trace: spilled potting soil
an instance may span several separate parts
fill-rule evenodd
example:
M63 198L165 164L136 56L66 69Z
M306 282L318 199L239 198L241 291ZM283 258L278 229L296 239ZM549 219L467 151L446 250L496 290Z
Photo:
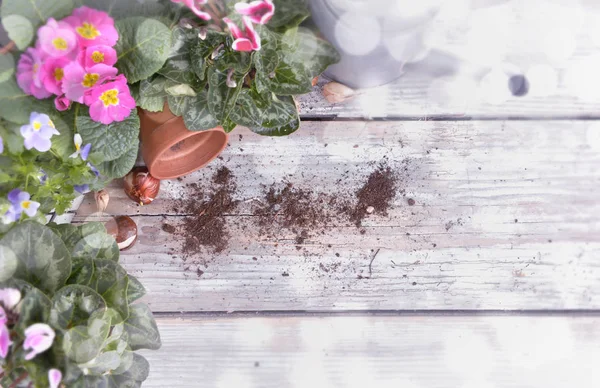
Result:
M249 240L269 239L292 235L296 249L301 250L305 241L316 235L326 235L331 228L343 226L358 227L361 233L366 233L362 226L363 220L369 216L386 216L397 193L399 183L398 174L383 161L364 179L364 183L355 191L344 190L342 186L339 193L327 193L312 189L296 187L292 181L286 179L263 186L261 196L252 200L250 224L247 229ZM162 229L179 240L180 246L178 251L186 263L199 265L199 259L206 265L210 258L226 250L231 236L226 223L227 216L238 214L238 201L234 198L245 198L244 193L239 192L233 172L226 167L221 167L214 174L209 185L202 182L187 184L184 199L175 202L171 210L175 213L188 215L177 225L163 224ZM197 267L188 266L183 268L197 273Z

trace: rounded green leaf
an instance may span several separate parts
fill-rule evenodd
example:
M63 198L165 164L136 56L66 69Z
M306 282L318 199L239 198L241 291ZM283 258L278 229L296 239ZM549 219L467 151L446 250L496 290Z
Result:
M123 121L114 123L107 125L93 121L89 116L79 116L76 118L77 130L81 134L84 144L91 143L92 145L90 158L94 157L94 159L102 162L114 160L122 156L131 149L134 144L138 141L139 134L140 122L137 112L133 110L130 116Z
M52 304L50 299L41 291L35 288L32 288L26 292L20 304L20 317L16 328L21 334L29 326L35 323L48 322Z
M83 236L73 248L72 253L73 258L98 259L106 259L116 261L118 261L119 255L119 250L115 238L103 231Z
M11 249L17 258L18 262L14 277L28 282L45 292L51 294L63 285L69 276L71 269L71 256L61 239L49 228L35 222L24 222L11 229L0 241L0 245Z
M116 179L123 177L133 168L137 159L139 150L139 140L136 140L128 150L120 157L116 159L98 164L97 167L101 174L107 177L107 178ZM163 103L161 103L161 108L162 110ZM116 257L118 258L118 253Z
M52 308L50 318L52 325L63 329L67 329L78 325L87 324L88 319L97 311L102 311L106 309L106 302L99 294L89 287L78 285L68 285L59 290L52 299Z
M0 245L0 282L6 281L12 278L17 270L18 262L17 258L14 252L10 248Z
M9 54L0 55L0 83L7 81L15 72L15 61L13 56Z
M132 350L143 349L151 349L155 350L160 348L161 344L160 335L156 323L148 306L140 304L131 305L130 314L125 323L125 329L129 337L129 344Z
M35 32L34 31L34 27L28 19L20 15L10 15L2 18L2 25L7 32L11 40L15 42L16 46L21 50L24 50L32 43Z
M227 79L228 75L213 68L210 68L208 72L208 80L209 84L208 97L208 105L210 112L215 118L221 122L224 122L228 117L235 105L235 103L242 88L245 75L234 74L232 78L236 83L236 87L231 88L227 84Z
M129 83L134 83L147 78L159 71L164 65L170 53L171 47L171 32L167 26L157 20L141 17L132 17L117 21L116 26L119 33L119 40L116 45L118 56L117 68L125 75Z
M135 277L131 275L128 275L129 281L127 296L129 303L130 304L142 297L146 294L146 290L139 280Z
M38 100L33 97L26 94L20 89L14 77L0 84L0 117L17 124L24 124L28 122L31 112L51 114L55 111L54 105L50 99L42 100Z
M186 127L190 130L195 131L199 131L211 129L215 127L219 124L215 117L211 113L208 107L208 92L204 90L198 94L195 99L190 99L183 116Z

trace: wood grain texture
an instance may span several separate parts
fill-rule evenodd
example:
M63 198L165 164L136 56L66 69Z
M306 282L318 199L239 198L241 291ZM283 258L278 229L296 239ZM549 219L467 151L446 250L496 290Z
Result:
M285 139L264 138L242 130L243 138L232 137L222 159L180 181L164 181L160 196L152 205L140 207L126 198L116 182L110 189L109 214L128 214L134 218L141 233L137 244L121 256L126 270L140 278L149 291L146 300L154 311L371 310L429 309L600 309L600 202L597 192L600 175L600 155L598 143L593 141L599 125L588 121L484 122L304 122L299 132ZM323 234L313 233L298 251L293 233L283 230L277 236L259 236L252 207L266 185L287 180L299 187L351 197L377 163L386 157L389 165L397 169L403 194L398 194L387 216L371 215L364 221L364 235L355 226L334 217ZM206 253L185 261L180 254L181 239L160 229L164 222L177 226L183 216L171 200L187 195L185 184L195 182L208 187L215 169L224 164L233 171L238 187L235 198L242 201L235 213L225 216L231 236L229 248L220 255ZM79 210L74 222L94 220L95 206L90 194ZM417 204L408 207L406 198L413 198Z
M231 387L249 388L328 387L351 388L375 387L432 388L460 387L497 388L562 388L568 386L591 388L599 386L600 336L598 317L458 317L433 315L422 317L303 317L162 319L158 321L163 343L160 351L142 352L152 365L150 375L143 387L163 387L167 386L220 388Z
M406 65L404 76L385 86L361 91L358 97L346 103L333 105L326 102L321 93L324 80L313 93L300 97L304 117L341 117L358 118L381 117L405 118L410 117L448 117L503 118L508 117L531 118L561 117L566 118L599 117L600 94L588 86L586 79L596 79L593 69L599 64L600 44L598 22L600 18L600 5L594 0L571 1L567 0L457 0L447 2L431 26L426 29L426 46L431 51L422 61ZM528 74L531 68L539 65L549 66L552 72L549 78L530 75L530 92L524 97L509 96L505 101L491 98L492 93L497 95L499 90L508 91L507 81L500 81L497 88L486 89L482 79L493 69L500 69L509 75Z

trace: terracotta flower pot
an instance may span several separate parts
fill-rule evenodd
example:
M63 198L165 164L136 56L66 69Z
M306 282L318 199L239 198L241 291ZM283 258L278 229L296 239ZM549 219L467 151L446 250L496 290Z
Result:
M150 112L139 109L139 114L141 125L140 137L142 144L142 156L151 174L158 179L173 179L190 173L206 165L220 154L226 146L228 141L228 134L224 132L222 126L203 131L191 131L186 128L183 118L173 115L166 103L163 112Z

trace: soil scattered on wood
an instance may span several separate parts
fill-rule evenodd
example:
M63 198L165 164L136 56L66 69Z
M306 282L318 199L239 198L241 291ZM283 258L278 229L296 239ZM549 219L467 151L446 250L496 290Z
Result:
M237 202L232 199L236 189L231 171L226 167L221 167L213 177L214 187L207 193L197 184L190 184L186 186L190 192L185 199L177 202L173 209L174 212L183 212L190 215L184 219L178 230L183 236L182 252L185 258L201 253L204 247L214 253L219 253L227 248L229 237L224 215L232 212L237 207Z
M357 227L361 226L364 219L370 213L374 212L385 216L396 194L397 178L392 169L388 166L384 164L380 164L378 168L368 177L367 182L355 193L358 201L354 208L349 212L350 219Z

